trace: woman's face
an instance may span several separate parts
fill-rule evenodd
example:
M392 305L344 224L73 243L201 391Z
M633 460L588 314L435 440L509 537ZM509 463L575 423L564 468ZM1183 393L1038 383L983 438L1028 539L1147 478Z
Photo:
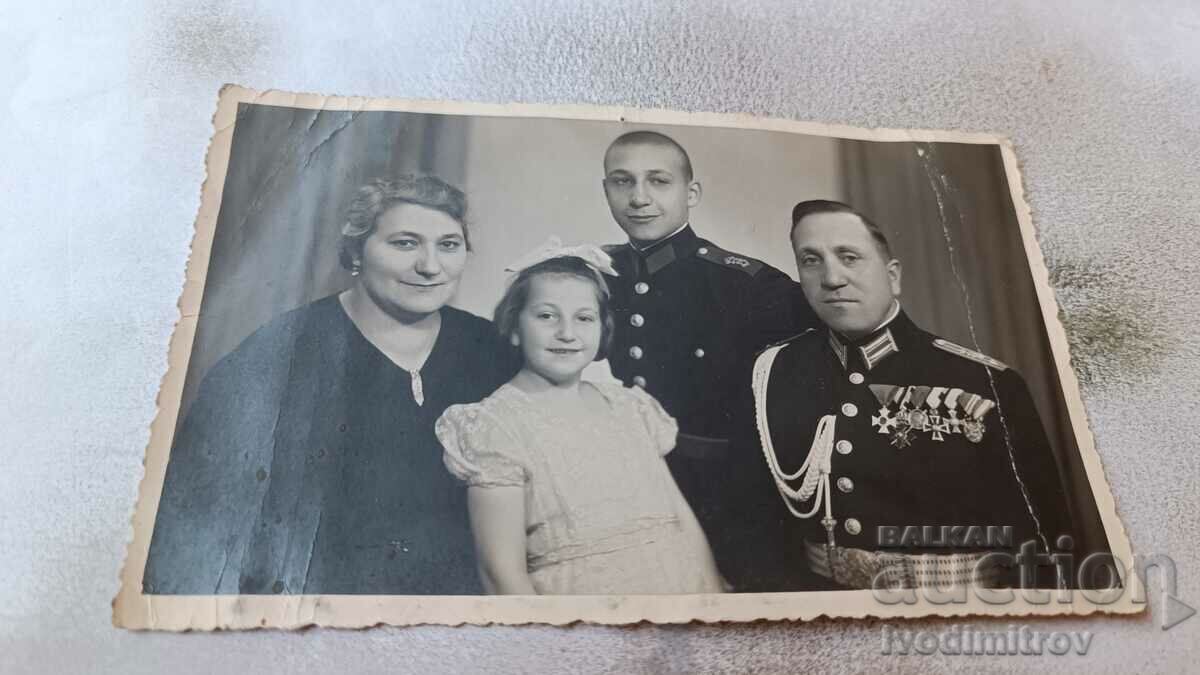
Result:
M454 218L438 210L411 204L397 204L378 216L375 230L364 241L359 282L370 298L382 309L390 314L424 315L437 311L451 299L456 291L466 262L467 250L462 227Z
M577 277L558 274L542 274L531 279L529 299L518 317L516 339L525 359L525 368L556 384L568 383L579 379L581 373L596 357L600 344L602 327L596 287L593 283Z

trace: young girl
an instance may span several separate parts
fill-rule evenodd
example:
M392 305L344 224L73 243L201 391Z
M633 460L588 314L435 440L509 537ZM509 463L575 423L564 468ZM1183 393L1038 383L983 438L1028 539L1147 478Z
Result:
M607 286L597 267L611 273L611 261L600 249L588 246L541 253L540 260L520 270L496 309L495 321L502 334L523 352L524 367L514 378L481 403L450 406L435 426L449 471L468 485L468 504L483 584L488 592L500 594L634 594L713 593L723 590L710 549L693 513L671 477L663 457L675 446L676 422L642 389L581 380L581 373L592 361L605 358L613 325Z

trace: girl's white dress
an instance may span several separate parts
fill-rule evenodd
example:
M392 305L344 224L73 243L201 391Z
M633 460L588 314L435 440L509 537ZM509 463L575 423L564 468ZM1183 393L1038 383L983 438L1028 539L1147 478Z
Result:
M682 503L663 457L674 447L678 426L654 398L640 389L608 383L593 383L609 405L592 415L585 426L567 426L552 417L523 392L508 383L480 403L450 406L435 426L445 451L444 462L451 473L470 486L520 486L525 492L528 570L538 594L664 594L721 592L721 585L712 566L708 545L697 527L684 527L675 505Z

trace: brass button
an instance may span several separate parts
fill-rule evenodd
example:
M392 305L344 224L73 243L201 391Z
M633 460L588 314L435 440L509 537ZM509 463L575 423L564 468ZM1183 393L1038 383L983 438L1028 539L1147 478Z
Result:
M707 247L702 247L698 249L698 253L702 255L707 255L708 251Z
M847 533L851 535L858 535L862 530L861 522L854 518L847 518L844 523L844 528Z
M649 285L645 282L637 282L634 287L635 293L641 295L646 294L649 290Z
M835 445L836 451L840 454L846 455L851 453L853 449L853 446L851 442L847 440L839 440Z
M852 403L844 403L841 407L841 413L847 417L853 417L857 415L858 411L857 406Z
M641 376L634 376L633 381L634 385L638 387L644 388L646 384L645 378Z
M694 352L695 357L699 358L703 358L705 356L705 352L703 348L697 348Z
M643 351L641 347L635 345L629 348L629 354L633 359L637 360L641 359L643 355Z
M854 487L853 481L847 477L841 477L837 479L836 484L839 490L844 493L849 493L853 491Z
M631 325L635 327L640 327L644 325L645 321L643 316L635 313L636 314L631 315L630 320Z
M865 377L860 373L854 372L849 375L849 381L853 384L857 385L863 383Z

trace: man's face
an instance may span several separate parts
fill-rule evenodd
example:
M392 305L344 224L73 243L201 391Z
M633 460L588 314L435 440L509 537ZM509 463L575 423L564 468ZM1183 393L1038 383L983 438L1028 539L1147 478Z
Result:
M685 176L682 156L676 149L664 144L634 144L618 144L610 148L605 157L604 189L613 218L632 240L639 243L652 243L662 239L682 227L688 220L690 208L698 205L701 192L699 183Z
M900 263L896 260L887 260L866 227L856 215L848 213L818 213L806 216L798 223L792 234L792 243L797 262L800 282L810 304L824 323L850 340L866 336L883 322L900 290Z

